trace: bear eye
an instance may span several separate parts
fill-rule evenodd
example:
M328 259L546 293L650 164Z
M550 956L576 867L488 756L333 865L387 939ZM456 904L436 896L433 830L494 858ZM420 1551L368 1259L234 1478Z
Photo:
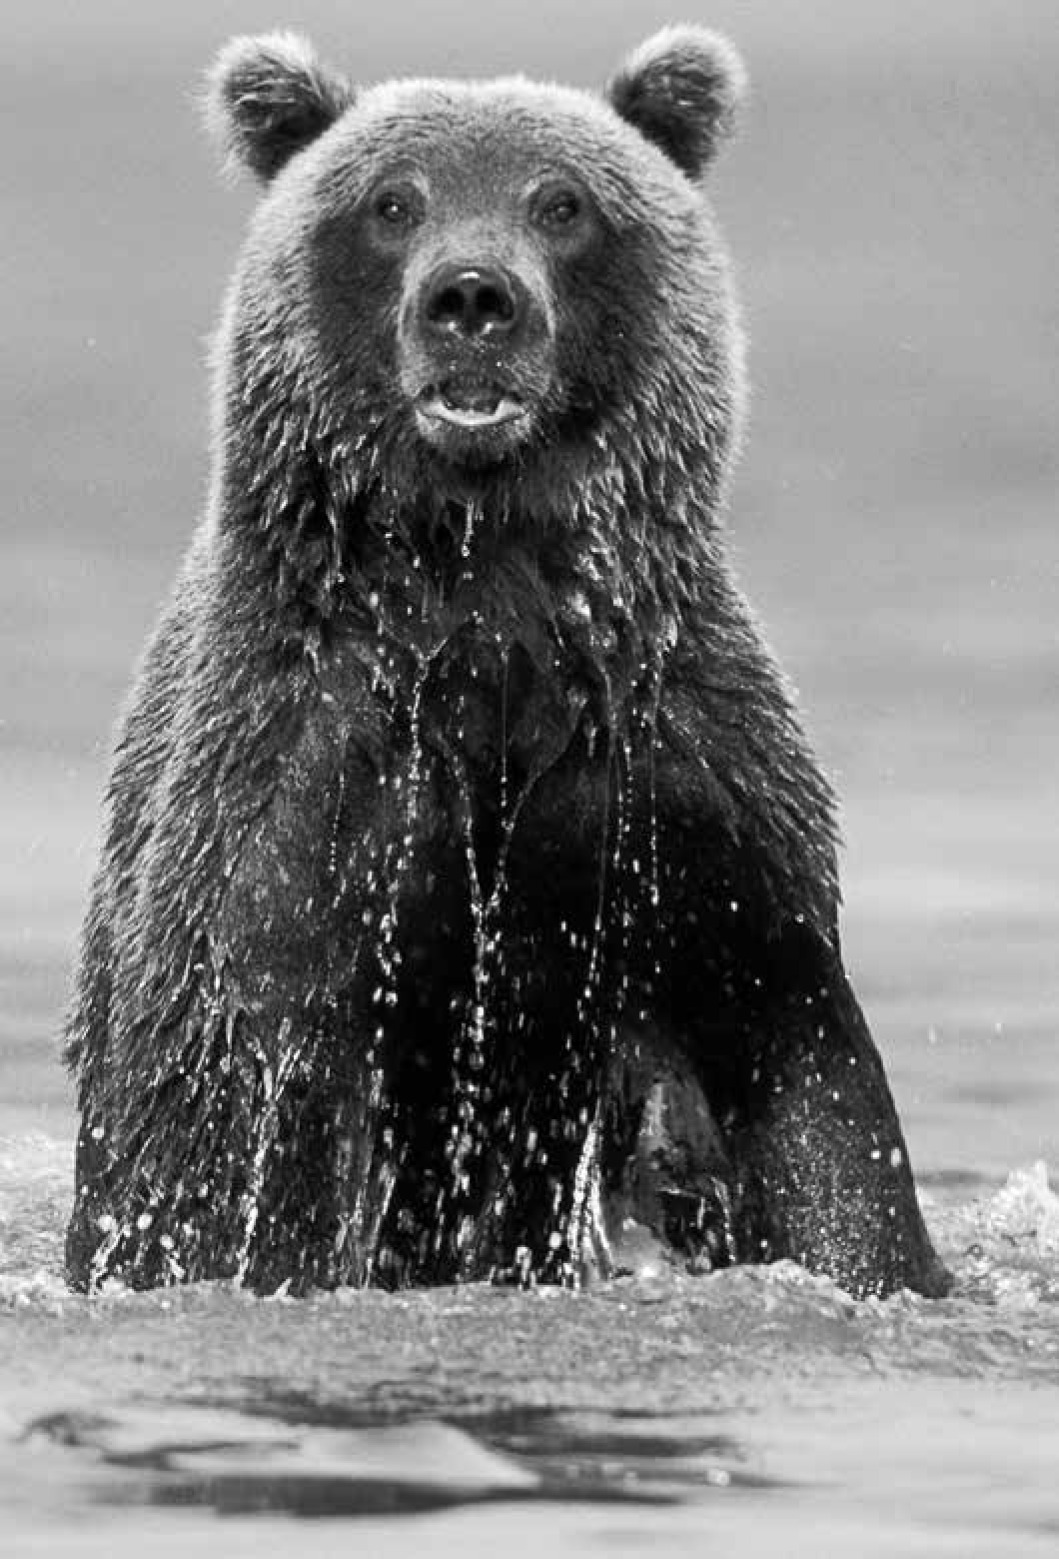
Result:
M383 222L392 227L398 228L412 226L417 220L417 213L411 200L400 192L385 189L376 196L374 203L374 213Z
M536 213L537 223L546 228L561 229L570 227L582 213L582 203L580 197L572 190L564 189L550 193L539 203Z

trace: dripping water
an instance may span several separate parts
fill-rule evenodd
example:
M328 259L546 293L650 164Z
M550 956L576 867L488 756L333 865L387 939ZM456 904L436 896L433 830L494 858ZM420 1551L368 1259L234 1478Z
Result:
M253 1060L259 1071L260 1103L254 1114L254 1139L246 1188L241 1199L240 1218L242 1233L236 1254L235 1279L237 1286L245 1286L250 1265L253 1243L258 1224L269 1159L279 1135L282 1096L301 1058L300 1049L291 1043L290 1019L284 1019L279 1029L275 1069L260 1044L251 1040Z

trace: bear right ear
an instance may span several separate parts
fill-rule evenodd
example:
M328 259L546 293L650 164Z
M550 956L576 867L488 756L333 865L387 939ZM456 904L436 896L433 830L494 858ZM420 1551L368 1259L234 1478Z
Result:
M746 90L746 72L738 53L724 37L703 28L691 25L666 28L651 37L630 56L608 86L606 96L617 113L663 151L692 179L698 178L733 129L737 112Z
M322 67L308 41L292 33L279 32L260 36L233 38L221 51L209 75L207 85L207 117L231 164L248 167L263 183L268 183L290 158L310 144L338 118L353 101L354 91L346 81Z

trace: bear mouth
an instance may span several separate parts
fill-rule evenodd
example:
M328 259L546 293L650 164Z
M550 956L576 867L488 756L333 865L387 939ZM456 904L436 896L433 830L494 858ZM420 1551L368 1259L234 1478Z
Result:
M428 386L417 398L417 410L432 422L440 422L465 431L474 431L502 426L526 415L525 404L506 387L492 381L450 378Z

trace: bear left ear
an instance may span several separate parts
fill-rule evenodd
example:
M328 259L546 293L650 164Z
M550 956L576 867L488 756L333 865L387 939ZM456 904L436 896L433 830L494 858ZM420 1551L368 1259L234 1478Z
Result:
M617 113L663 151L691 178L695 180L712 160L721 143L731 134L747 84L746 71L736 50L721 35L692 25L664 29L651 37L633 53L607 87L606 96Z
M321 65L308 41L296 34L279 32L260 36L233 38L221 51L209 75L207 85L207 118L232 164L247 166L263 182L267 184L292 156L306 147L334 122L354 100L353 87Z

